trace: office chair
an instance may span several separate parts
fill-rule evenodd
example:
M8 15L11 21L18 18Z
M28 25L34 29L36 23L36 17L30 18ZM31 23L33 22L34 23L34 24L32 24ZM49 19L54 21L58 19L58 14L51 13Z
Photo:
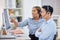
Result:
M56 40L57 35L54 35L54 36L53 40Z

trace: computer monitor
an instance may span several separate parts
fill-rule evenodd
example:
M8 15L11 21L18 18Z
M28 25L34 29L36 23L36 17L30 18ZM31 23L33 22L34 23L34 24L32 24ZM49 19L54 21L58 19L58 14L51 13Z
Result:
M8 30L10 27L9 17L8 14L7 9L4 9L3 16L3 25L5 21L5 28Z

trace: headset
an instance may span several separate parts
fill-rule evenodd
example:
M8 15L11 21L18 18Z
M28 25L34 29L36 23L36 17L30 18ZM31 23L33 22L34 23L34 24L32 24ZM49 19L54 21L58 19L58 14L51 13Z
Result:
M39 17L41 17L41 16L40 13L41 15L41 10L38 10Z
M46 13L49 14L47 13L51 10L49 10L49 6L47 6L47 7Z

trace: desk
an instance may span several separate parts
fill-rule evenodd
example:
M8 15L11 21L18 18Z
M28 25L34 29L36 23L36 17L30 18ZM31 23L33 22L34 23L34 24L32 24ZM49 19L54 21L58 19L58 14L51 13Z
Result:
M30 38L28 37L17 37L14 39L7 39L9 38L5 39L0 39L1 40L30 40Z
M17 37L16 40L30 40L30 38L28 37Z

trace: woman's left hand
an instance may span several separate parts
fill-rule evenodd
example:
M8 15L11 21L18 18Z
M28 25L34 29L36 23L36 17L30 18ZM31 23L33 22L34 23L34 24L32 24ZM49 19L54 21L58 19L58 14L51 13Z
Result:
M21 31L23 30L17 29L13 30L11 30L10 33L17 34L25 34Z

